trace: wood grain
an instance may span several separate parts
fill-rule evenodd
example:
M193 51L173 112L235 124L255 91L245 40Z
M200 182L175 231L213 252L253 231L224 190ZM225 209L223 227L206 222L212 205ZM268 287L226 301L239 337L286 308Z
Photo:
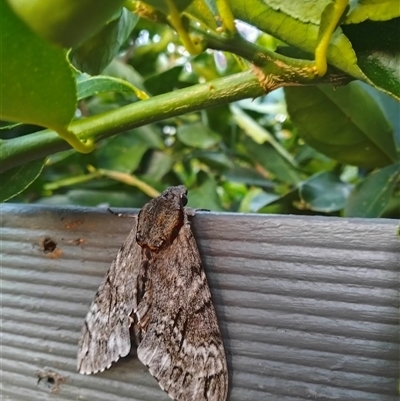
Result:
M194 219L193 229L204 263L225 343L230 374L230 394L228 399L232 401L282 400L361 401L398 401L397 390L399 371L399 295L400 243L396 233L399 222L395 220L349 219L293 216L224 214L199 212ZM76 353L81 325L91 300L105 272L134 222L129 218L118 218L104 210L89 208L2 204L1 209L1 304L2 308L1 349L2 400L141 400L169 400L168 396L160 391L156 382L136 358L134 351L108 371L92 376L81 376L76 371ZM36 372L50 369L66 379L53 394L42 381L38 384ZM56 242L56 257L44 252L43 241L46 237Z

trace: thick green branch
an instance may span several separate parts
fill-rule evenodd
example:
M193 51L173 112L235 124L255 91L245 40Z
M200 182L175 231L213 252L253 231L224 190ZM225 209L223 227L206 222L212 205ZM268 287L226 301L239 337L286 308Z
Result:
M150 98L115 110L71 123L69 130L76 134L82 140L88 139L97 142L102 139L125 131L133 128L145 125L183 114L248 98L255 98L282 86L305 85L327 83L343 84L349 82L349 77L328 72L324 77L320 78L315 77L311 79L307 66L289 64L281 59L267 62L261 67L255 67L251 70L205 83ZM70 148L67 142L62 139L55 131L45 130L30 135L1 142L0 151L1 155L0 162L2 172L14 167Z
M216 106L251 97L256 98L264 93L255 74L251 70L242 73L161 95L145 100L105 113L71 123L69 129L81 139L91 139L95 141L123 132L130 129L176 116L210 107ZM36 159L42 158L57 152L71 148L55 131L45 130L14 139L2 141L0 150L1 154L1 172Z

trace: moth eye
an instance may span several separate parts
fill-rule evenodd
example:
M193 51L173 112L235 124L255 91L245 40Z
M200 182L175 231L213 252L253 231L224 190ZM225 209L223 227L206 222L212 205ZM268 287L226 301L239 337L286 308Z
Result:
M186 205L188 201L187 195L186 194L182 194L181 197L181 202L183 206L187 206Z

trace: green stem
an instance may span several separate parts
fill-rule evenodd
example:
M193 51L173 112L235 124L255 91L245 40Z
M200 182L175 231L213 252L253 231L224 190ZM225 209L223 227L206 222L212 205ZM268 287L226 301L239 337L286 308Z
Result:
M324 10L321 17L321 21L319 29L318 42L315 51L315 63L319 76L323 76L326 72L328 67L327 62L327 55L328 47L334 32L340 20L345 12L349 2L348 0L337 0L328 4Z
M198 28L192 28L203 36L207 47L214 49L229 51L252 62L256 66L248 71L150 98L112 111L73 122L68 128L69 137L76 135L77 142L91 144L100 140L133 128L209 107L216 106L247 98L255 98L282 86L303 85L316 85L322 83L333 83L337 85L349 82L349 77L330 69L323 78L316 76L316 69L313 61L293 59L268 50L247 41L238 34L232 34L228 37L224 35L217 35L210 31L206 32ZM36 133L13 139L0 142L0 173L11 168L49 155L69 148L68 144L52 130L45 130Z
M323 83L332 83L339 85L349 82L349 77L336 72L328 73L322 78L311 77L308 65L302 60L297 60L267 52L258 55L261 67L257 67L244 72L157 96L101 114L71 123L68 129L82 141L89 140L95 143L102 139L109 137L127 130L191 112L236 101L247 98L255 98L267 93L279 87L298 85L315 85ZM47 156L57 152L69 149L69 145L55 132L51 130L45 130L21 137L0 142L0 172ZM252 44L237 38L229 42L229 47L234 43L240 44L239 51L245 53L246 47L250 50Z
M338 85L342 85L350 82L351 77L331 67L329 68L327 74L330 76L326 79L318 76L317 69L313 60L298 59L286 56L264 48L254 43L249 42L237 33L231 36L223 35L219 35L211 31L205 31L200 27L193 25L191 29L202 36L205 42L204 46L211 49L226 51L241 57L251 62L256 66L260 82L266 92L268 92L281 86L302 85L315 85L328 82ZM269 82L262 82L264 80Z
M179 36L183 45L189 53L195 55L200 54L203 49L199 45L194 43L191 38L182 21L180 13L175 4L172 0L165 0L166 4L168 8L168 19L171 24L174 28Z
M311 68L315 65L314 61L291 58L269 50L254 43L248 41L237 33L231 36L217 34L211 31L205 31L201 28L193 25L191 28L195 32L203 36L207 48L226 51L237 55L251 62L257 66L262 67L272 64L279 65L279 68L285 67L298 68L298 69ZM310 74L310 78L314 78L316 73L311 71Z
M244 72L187 88L157 96L101 114L71 123L69 129L82 140L91 139L95 142L130 129L176 116L210 107L221 105L242 99L261 96L264 92L259 83L258 79L252 71ZM21 137L1 142L0 153L1 173L11 168L70 148L68 144L55 131L45 130Z
M144 193L150 197L156 197L160 195L160 192L135 176L130 174L124 173L118 171L114 171L103 169L99 169L96 171L100 174L112 179L123 183L129 185L136 187Z
M78 137L67 128L60 126L58 127L53 127L51 128L55 129L59 136L69 143L71 147L72 147L77 151L81 153L89 153L93 151L94 149L94 144L93 140L89 139L85 141L81 141Z
M49 191L53 191L63 187L67 187L70 186L87 182L99 177L99 173L88 173L90 174L85 174L66 178L44 184L44 190Z

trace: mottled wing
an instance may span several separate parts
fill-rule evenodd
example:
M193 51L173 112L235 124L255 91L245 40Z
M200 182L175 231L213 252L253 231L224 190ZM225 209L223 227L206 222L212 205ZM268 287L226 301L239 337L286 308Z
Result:
M152 299L151 308L145 307L140 300L135 316L138 326L142 328L138 352L138 359L149 368L151 374L156 378L160 386L176 401L225 401L227 396L228 379L226 359L222 340L206 277L203 269L195 240L185 215L185 222L174 242L154 256L150 267L152 271L145 292L149 291Z
M129 329L132 322L131 314L136 307L136 284L141 270L141 247L135 242L136 226L131 232L112 263L95 296L85 320L82 330L78 348L77 364L79 372L85 374L95 373L110 367L112 363L129 353L131 346Z

